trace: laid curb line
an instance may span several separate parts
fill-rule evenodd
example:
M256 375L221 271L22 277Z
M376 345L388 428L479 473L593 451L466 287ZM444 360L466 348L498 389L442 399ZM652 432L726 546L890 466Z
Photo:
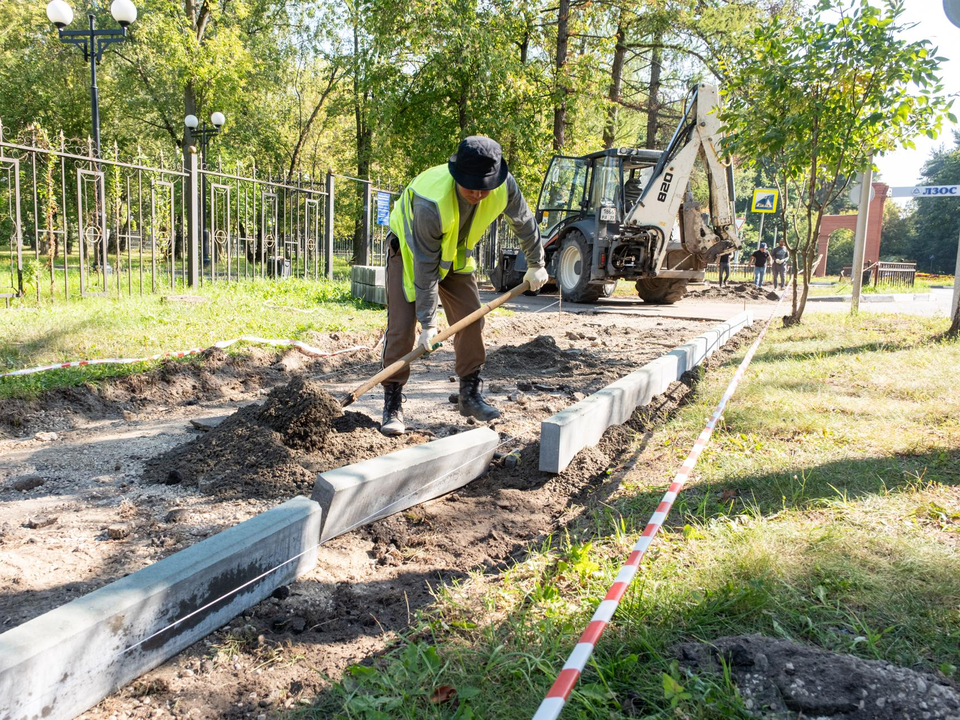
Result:
M584 447L596 445L609 427L627 422L637 408L648 403L657 395L662 393L686 372L696 367L738 332L753 323L753 310L746 310L606 387L545 420L541 424L539 470L556 474L562 472Z
M914 294L861 294L860 303L906 302L923 301L932 301L933 299L930 293L918 293ZM834 295L830 296L808 296L807 302L851 302L851 296L847 295Z
M315 568L318 559L317 542L321 521L321 506L305 497L297 497L0 635L0 717L4 720L70 720L126 684L186 648L297 577Z

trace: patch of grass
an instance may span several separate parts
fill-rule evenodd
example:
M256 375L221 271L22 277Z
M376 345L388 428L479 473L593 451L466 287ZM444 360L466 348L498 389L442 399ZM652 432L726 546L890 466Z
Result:
M748 718L740 697L728 676L692 675L673 660L677 643L754 632L952 676L960 662L960 408L960 343L934 340L946 329L946 321L879 315L846 316L814 315L797 327L771 329L687 487L682 493L570 699L565 718ZM639 463L622 478L618 493L578 525L544 543L508 571L447 586L391 652L349 672L307 715L316 718L530 718L536 709L722 393L744 351L704 378L693 400L648 439Z
M26 309L0 310L0 371L75 360L114 357L141 357L164 352L203 347L244 334L309 341L317 334L335 332L372 333L385 326L385 310L351 297L348 282L286 279L207 284L202 289L185 291L205 298L205 302L187 303L152 294L118 299L90 297L68 303L48 303ZM81 384L143 371L150 364L88 366L0 380L0 397L31 396L50 387Z

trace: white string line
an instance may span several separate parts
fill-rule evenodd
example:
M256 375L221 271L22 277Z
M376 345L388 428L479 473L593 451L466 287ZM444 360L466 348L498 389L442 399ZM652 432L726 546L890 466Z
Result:
M206 610L254 583L269 575L306 554L315 550L333 538L329 538L306 549L235 588L179 619L114 655L116 657L126 654L152 639L196 615ZM436 479L362 519L339 534L345 534L370 521L396 505L418 494L451 474L476 461L475 457L462 464L440 475ZM515 437L509 436L494 447L495 451L507 443L520 439Z
M536 314L540 312L544 311L552 307L561 303L561 300L559 300L535 311L531 314Z

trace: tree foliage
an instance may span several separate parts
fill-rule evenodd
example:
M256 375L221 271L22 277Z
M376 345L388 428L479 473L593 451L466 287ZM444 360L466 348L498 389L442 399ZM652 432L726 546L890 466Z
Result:
M329 169L400 184L425 167L444 160L464 135L479 132L499 139L523 188L534 193L555 145L571 155L610 145L661 147L676 123L678 106L691 83L705 78L723 81L720 58L744 53L755 26L792 13L799 0L646 0L642 2L565 0L563 19L557 2L514 0L411 0L403 4L378 0L337 0L328 4L304 0L138 0L139 15L127 41L109 49L99 69L103 148L118 144L122 156L132 156L140 145L149 157L188 142L182 120L189 112L205 120L215 110L227 114L227 124L213 145L213 162L252 164L291 176L299 172L316 176ZM0 3L0 116L11 138L33 122L81 141L89 134L88 70L79 52L60 43L39 2L16 0ZM114 25L103 2L72 0L78 26L92 10L100 27ZM566 48L563 62L557 61L562 19Z
M799 271L788 322L800 321L817 255L817 239L823 215L848 187L853 176L867 167L871 153L882 153L900 146L912 147L912 138L921 133L936 137L949 110L937 69L942 60L927 41L908 42L901 37L904 0L886 0L877 7L864 0L821 0L792 24L779 18L755 30L753 49L736 65L726 62L728 103L723 118L728 130L727 149L747 162L763 164L781 192L780 217L793 264Z

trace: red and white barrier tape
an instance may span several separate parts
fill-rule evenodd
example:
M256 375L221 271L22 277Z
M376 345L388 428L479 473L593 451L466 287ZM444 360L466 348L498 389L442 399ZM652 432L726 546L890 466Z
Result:
M706 446L727 403L734 393L779 308L779 301L768 321L749 349L707 423L642 533L626 562L621 568L608 591L534 716L532 720L557 720L594 649L596 644L616 610L620 601L636 575L641 560L667 516L702 452Z
M259 344L264 344L276 347L292 347L309 356L316 357L330 357L365 350L375 350L383 340L383 338L372 348L365 346L355 346L331 352L326 352L300 341L284 339L270 339L245 335L231 340L219 341L208 347L200 347L181 351L161 353L141 358L112 358L67 362L35 367L0 373L0 378L27 375L51 370L92 365L111 364L128 364L158 360L166 358L182 358L187 356L201 353L214 348L223 349L239 342L245 342Z

